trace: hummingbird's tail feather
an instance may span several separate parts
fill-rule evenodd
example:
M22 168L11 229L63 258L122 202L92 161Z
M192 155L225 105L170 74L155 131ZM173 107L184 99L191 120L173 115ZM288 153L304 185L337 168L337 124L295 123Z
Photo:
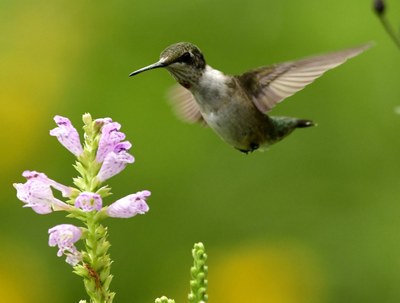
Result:
M304 128L308 127L313 126L315 125L313 121L304 119L301 119L290 117L274 116L270 116L270 118L274 127L273 141L276 142L281 140L285 137L289 135L291 133L297 128Z
M313 126L317 126L316 125L313 121L304 119L297 119L296 126L296 128L304 128Z

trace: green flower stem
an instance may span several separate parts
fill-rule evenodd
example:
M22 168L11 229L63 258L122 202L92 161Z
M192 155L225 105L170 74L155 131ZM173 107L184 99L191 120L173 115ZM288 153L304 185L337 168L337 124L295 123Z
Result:
M104 214L101 212L80 212L72 215L83 221L87 229L85 232L86 236L85 243L85 249L82 253L83 266L82 263L74 267L74 272L83 278L86 291L90 297L92 303L112 303L115 294L108 289L113 277L110 272L112 262L108 253L110 244L107 240L108 235L107 230L100 222ZM98 181L96 177L101 165L95 161L99 140L99 126L94 122L89 114L85 114L83 118L85 124L84 128L85 134L84 152L79 158L75 165L75 167L81 176L74 179L75 185L83 192L96 192L104 197L110 194L108 187L99 188L101 184Z
M97 221L93 213L88 213L85 222L87 227L85 245L86 250L82 252L83 265L80 264L74 267L74 272L84 278L84 284L86 291L90 297L92 303L111 303L115 295L116 294L108 290L113 277L110 273L111 264L112 262L107 252L111 244L107 240L107 229Z
M110 270L112 261L107 253L110 246L110 244L107 240L107 230L105 227L95 220L94 216L88 216L88 219L86 223L88 230L87 238L85 242L86 252L83 253L83 261L87 274L84 278L84 282L86 290L94 303L111 303L115 294L109 291L109 286L112 279L112 275L110 275Z
M92 119L89 114L85 114L83 118L84 124L84 149L83 153L79 158L75 165L76 170L80 173L81 177L75 178L74 181L75 185L83 191L94 192L97 190L100 185L96 177L100 169L101 164L96 162L96 153L98 146L100 134L100 129Z

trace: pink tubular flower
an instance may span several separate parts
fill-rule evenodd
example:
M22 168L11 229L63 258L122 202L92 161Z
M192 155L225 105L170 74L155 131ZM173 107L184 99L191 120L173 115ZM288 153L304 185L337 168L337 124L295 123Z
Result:
M81 192L75 201L75 207L81 208L83 211L88 212L95 210L99 211L102 207L102 199L100 195L98 194L93 193L89 192Z
M118 152L112 152L108 153L103 163L97 176L98 180L102 182L110 178L119 173L130 163L134 163L134 157L124 150Z
M54 117L54 120L58 126L49 132L51 136L56 136L59 142L72 153L77 157L81 155L83 151L78 132L73 126L69 119L65 117L59 116L58 115Z
M35 178L44 182L48 184L55 189L61 192L63 197L70 197L72 193L72 188L59 183L49 178L43 173L42 173L35 171L31 171L27 170L22 173L22 176L29 180Z
M18 199L25 203L24 207L31 207L37 214L47 214L53 211L63 210L67 210L71 208L71 206L55 198L52 193L51 186L61 191L65 197L67 196L71 189L50 179L45 174L32 171L25 171L22 175L27 178L26 183L15 183L13 184L17 191L17 195Z
M102 182L121 172L128 164L134 162L134 157L128 153L128 151L132 145L129 141L121 141L125 139L125 134L120 131L121 125L116 122L112 122L111 118L96 119L95 121L101 128L101 133L99 141L98 148L96 155L96 161L103 164L102 165L96 179Z
M95 124L99 129L104 126L104 125L112 122L112 119L108 117L104 118L99 118L94 120Z
M146 202L147 197L151 195L150 191L144 190L127 196L123 198L118 200L109 206L106 211L108 216L112 217L121 218L129 218L134 216L138 214L143 214L147 212L149 208Z
M98 150L96 156L96 161L99 163L103 162L106 157L108 153L113 152L116 145L125 139L125 134L119 131L121 127L120 123L114 122L108 122L107 124L108 119L103 119L104 126L101 129L101 137L100 137Z
M59 249L57 253L57 256L61 257L64 253L67 257L66 262L73 266L77 265L81 260L81 253L77 249L74 244L81 238L82 233L81 229L73 225L69 224L61 224L49 229L49 246L53 247L57 245Z

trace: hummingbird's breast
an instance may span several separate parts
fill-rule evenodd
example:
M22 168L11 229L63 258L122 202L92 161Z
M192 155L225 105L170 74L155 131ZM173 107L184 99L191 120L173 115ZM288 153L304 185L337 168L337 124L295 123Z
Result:
M268 130L272 127L269 118L258 110L240 85L234 77L228 76L219 71L207 66L202 76L199 80L198 85L192 92L200 108L200 110L206 122L224 141L236 148L243 151L251 151L256 149L261 146L265 146L268 140Z

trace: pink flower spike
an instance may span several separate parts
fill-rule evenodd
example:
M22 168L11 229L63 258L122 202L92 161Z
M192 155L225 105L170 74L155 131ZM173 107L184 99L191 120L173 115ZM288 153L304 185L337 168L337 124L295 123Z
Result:
M127 165L127 164L135 162L134 161L134 157L125 151L118 152L120 153L112 152L108 153L104 160L104 161L97 176L98 180L102 182L108 179L121 172Z
M57 256L61 257L63 254L67 256L66 260L70 265L74 266L78 264L81 260L81 254L76 248L74 244L81 238L82 233L81 229L73 225L69 224L61 224L49 229L49 246L53 247L57 245L59 249L57 253Z
M125 139L125 134L119 131L121 127L120 123L115 122L111 122L105 124L101 129L101 137L100 137L98 150L96 156L96 160L99 164L103 162L108 153L114 151L115 146L123 140Z
M109 206L106 211L108 216L112 217L121 218L129 218L134 216L138 214L142 214L146 213L149 209L149 207L146 202L147 197L151 195L150 191L144 190L146 191L141 191L135 194L132 194L118 200Z
M54 120L58 126L50 131L50 136L56 136L59 142L73 154L78 157L83 153L83 149L80 140L79 135L77 131L73 126L69 119L65 117L59 116L54 116Z
M99 211L102 207L102 199L100 195L98 194L93 193L89 192L81 192L75 201L75 207L81 208L83 211L88 212L95 210Z
M38 175L35 177L29 177L25 184L19 183L15 183L13 184L17 191L17 195L18 199L25 203L24 207L31 207L36 213L41 214L47 214L53 211L64 210L69 210L71 206L59 200L54 197L48 181L49 180L44 174L33 172L29 172L28 171L24 172L25 177L26 176L32 173L36 173Z

